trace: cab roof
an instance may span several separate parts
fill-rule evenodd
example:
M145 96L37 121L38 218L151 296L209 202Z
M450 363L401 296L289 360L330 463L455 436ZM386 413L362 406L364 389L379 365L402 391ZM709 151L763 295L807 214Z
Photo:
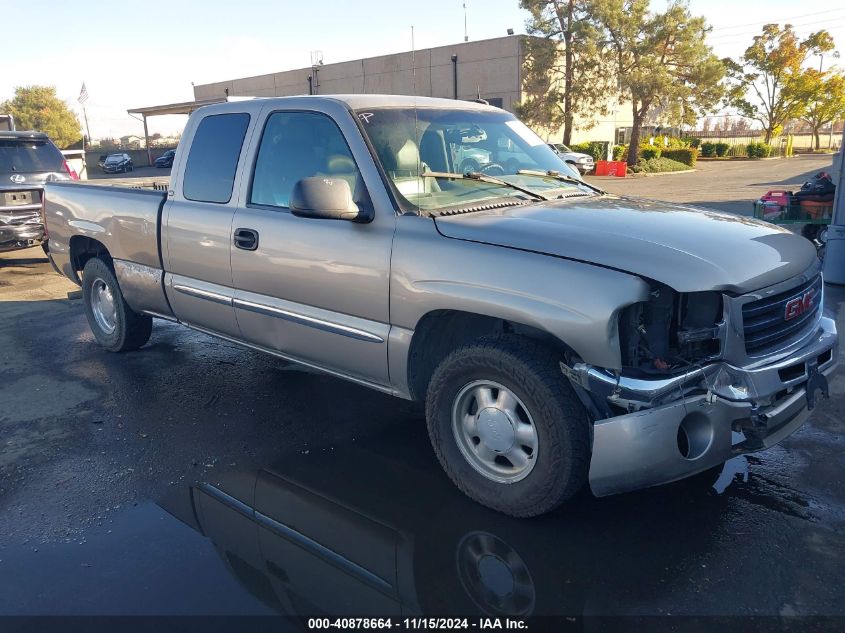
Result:
M393 107L400 108L426 108L492 111L501 111L492 106L474 101L458 100L453 99L405 95L367 94L327 94L325 95L302 95L279 97L263 97L252 99L238 99L212 105L204 106L217 112L243 109L245 103L252 101L259 101L263 104L277 104L282 105L294 100L300 101L305 100L340 102L345 104L352 110Z

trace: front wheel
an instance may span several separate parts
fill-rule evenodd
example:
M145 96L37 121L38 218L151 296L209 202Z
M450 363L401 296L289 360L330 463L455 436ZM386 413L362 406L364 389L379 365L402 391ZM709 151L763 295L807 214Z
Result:
M108 351L119 352L137 349L144 345L149 339L152 331L152 317L134 312L125 301L113 271L102 259L92 258L84 265L82 285L84 308L89 325L98 343Z
M445 358L434 372L427 395L426 414L431 441L441 465L456 485L468 496L480 503L509 515L520 517L536 516L551 511L576 494L586 484L590 453L587 414L560 370L557 356L535 341L511 334L478 341L458 349Z

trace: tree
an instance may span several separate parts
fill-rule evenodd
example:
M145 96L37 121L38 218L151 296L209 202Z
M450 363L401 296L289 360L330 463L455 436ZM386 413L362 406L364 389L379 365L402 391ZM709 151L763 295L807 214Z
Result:
M820 132L823 127L845 117L845 75L837 72L820 72L814 69L805 69L789 88L805 106L802 118L809 126L815 140L815 150L820 149Z
M792 26L787 23L782 29L776 24L768 24L763 27L761 35L754 36L752 44L737 61L729 59L724 60L733 83L728 102L737 108L742 115L760 122L765 132L765 142L770 143L773 137L780 133L786 121L803 116L806 106L797 84L802 74L802 66L809 55L827 52L834 48L833 40L827 31L822 30L812 34L804 40L799 40Z
M46 133L60 148L65 148L82 138L81 126L75 115L68 107L66 103L57 97L56 90L54 86L33 86L15 88L15 95L12 99L0 104L0 111L14 115L17 128L29 130L35 130Z
M631 101L633 122L631 139L628 152L628 165L635 165L638 159L642 125L651 108L661 107L672 123L693 125L698 118L718 103L724 93L722 82L725 75L724 66L704 41L709 28L703 17L693 17L684 2L673 0L663 13L650 13L648 0L596 0L594 7L594 19L608 37L608 44L614 55L617 75L625 97Z
M750 124L746 118L739 117L732 122L731 131L738 134L747 134L751 128Z
M530 124L550 130L563 129L563 144L570 144L575 115L586 119L582 127L589 128L594 124L596 116L608 114L611 96L614 88L614 77L601 66L600 32L592 20L592 2L588 0L520 0L520 6L531 14L526 24L529 36L524 42L525 62L522 88L526 98L517 107L517 114Z

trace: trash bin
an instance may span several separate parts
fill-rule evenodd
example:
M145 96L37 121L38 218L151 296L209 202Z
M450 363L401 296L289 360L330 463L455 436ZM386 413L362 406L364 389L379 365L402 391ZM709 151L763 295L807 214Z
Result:
M827 230L824 264L824 278L826 282L841 285L845 285L845 225L830 225Z

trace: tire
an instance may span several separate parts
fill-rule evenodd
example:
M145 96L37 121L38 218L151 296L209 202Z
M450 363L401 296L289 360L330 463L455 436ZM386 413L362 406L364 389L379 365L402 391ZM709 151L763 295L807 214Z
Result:
M478 162L473 159L465 159L461 164L459 169L461 174L473 172L474 173L479 171L480 167Z
M807 224L802 227L802 236L809 240L813 242L817 241L819 236L822 231L824 227L820 225L811 224Z
M113 352L120 352L138 349L150 339L152 328L152 317L134 312L126 303L111 267L100 258L92 258L84 266L82 284L84 308L87 320L97 342L106 349Z
M426 397L426 415L429 434L435 452L443 468L458 488L481 504L515 517L532 517L551 511L579 492L586 484L590 458L589 423L585 409L561 373L557 356L533 340L512 334L482 339L455 350L442 361L433 374ZM482 400L471 395L489 388L485 395L496 401L495 405L481 406ZM517 405L503 416L500 400L504 395ZM467 432L460 420L474 418L473 432ZM496 456L493 461L484 461L477 451ZM528 431L533 426L533 445ZM465 409L468 397L474 402ZM497 385L505 391L497 390L488 385ZM518 435L510 429L521 429Z
M480 169L480 172L485 175L493 176L494 177L498 177L506 175L505 169L497 163L489 163Z

